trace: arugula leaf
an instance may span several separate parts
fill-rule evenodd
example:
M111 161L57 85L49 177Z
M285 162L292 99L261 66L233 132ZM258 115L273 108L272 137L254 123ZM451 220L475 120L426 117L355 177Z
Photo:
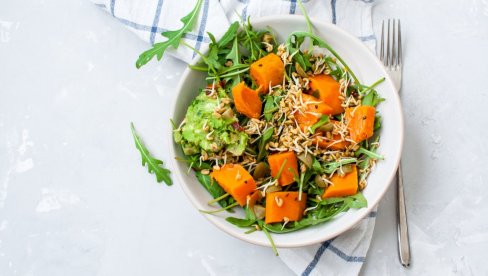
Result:
M321 164L322 166L322 171L325 173L330 174L337 170L340 167L344 165L357 162L357 158L344 158L337 161L333 161Z
M374 126L374 132L375 132L379 129L381 128L382 117L380 115L376 115L375 117Z
M216 44L210 44L209 48L209 52L205 60L204 61L214 72L222 67L222 65L218 62L218 58L219 50L220 50Z
M234 40L233 45L231 50L226 57L226 59L232 60L233 66L237 66L241 65L240 61L239 46L237 37L235 37ZM230 79L232 80L234 86L241 82L241 79L239 74L235 74L237 75L233 75Z
M239 227L249 227L257 222L256 217L253 210L250 209L248 205L247 204L244 208L245 212L245 219L242 219L234 217L227 217L226 220L230 223L235 225Z
M365 154L362 156L361 157L358 162L358 167L361 169L365 169L368 165L371 159L375 159L374 156L377 155L376 152L378 145L377 143L371 145L370 143L368 146L367 141L362 142L364 143L364 147L370 154ZM379 140L379 136L376 136L374 142L378 142Z
M236 37L238 28L239 28L239 23L240 22L236 21L232 23L229 28L219 41L217 44L219 48L220 48L224 47Z
M321 164L314 156L314 159L312 165L312 170L316 173L323 173L323 169Z
M269 127L271 128L265 129L267 130L263 133L259 143L258 152L257 161L260 161L264 156L266 152L265 147L266 143L271 139L274 132L274 127Z
M358 192L358 193L349 197L351 200L351 202L349 204L351 209L358 209L367 207L368 204L366 199L362 193L360 192Z
M322 115L319 121L311 126L310 129L311 133L314 134L316 130L316 129L325 124L329 122L329 116L325 115Z
M377 105L385 100L384 98L380 97L376 91L377 90L371 90L367 95L363 97L362 102L361 100L362 105L367 106L371 106L376 107Z
M276 98L279 98L268 95L265 98L265 104L263 112L266 121L270 121L272 119L273 115L273 113L277 111L279 108L278 104L275 101Z
M212 43L214 44L218 43L217 42L215 37L212 33L208 32L207 33Z
M384 158L383 156L378 154L373 151L368 150L363 147L361 147L355 152L355 156L360 156L358 155L364 154L369 157L373 159L378 159L383 160Z
M234 225L242 228L243 227L249 227L255 223L256 221L257 220L249 219L242 219L234 217L228 217L227 216L226 221Z
M135 131L134 125L131 121L131 130L135 143L136 147L139 151L141 155L142 161L142 166L145 166L147 163L148 172L156 174L156 179L159 184L163 181L169 186L172 185L172 180L170 176L171 171L163 167L163 161L157 159L151 156L150 152L147 149L142 143L140 138Z
M242 42L242 46L250 53L249 59L249 63L253 62L265 55L265 53L261 47L261 42L260 37L261 33L254 31L250 23L249 16L247 22L243 22L242 27L243 31L240 32L239 35Z
M191 12L182 18L181 19L182 24L183 22L183 27L180 29L172 31L166 31L160 34L168 39L163 42L155 43L152 48L146 51L141 54L136 62L136 67L139 68L146 64L155 56L156 56L158 60L161 60L166 49L171 46L176 49L178 48L180 41L185 33L191 30L197 17L198 17L199 10L203 0L198 0L195 6Z
M311 33L313 33L313 27L310 19L307 12L306 11L303 5L301 0L298 0L298 4L300 9L306 20L308 32Z
M259 223L258 224L266 236L270 243L274 253L275 253L276 256L279 256L279 254L277 250L276 246L273 239L272 238L270 234L267 230L263 221L261 220L257 222Z
M185 159L178 157L175 158L176 160L188 163L191 168L195 170L212 169L212 168L211 164L208 163L200 160L198 155L190 155L192 156L188 156L187 155L188 159Z

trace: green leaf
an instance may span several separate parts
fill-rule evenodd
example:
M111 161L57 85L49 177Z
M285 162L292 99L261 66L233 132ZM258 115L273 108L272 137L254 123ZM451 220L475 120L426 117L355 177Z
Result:
M207 33L210 39L212 44L217 44L216 38L215 37L212 33L208 32Z
M385 100L384 98L380 97L376 91L377 90L372 90L365 96L364 96L361 102L362 105L367 106L371 106L376 107L377 105Z
M226 220L230 223L235 225L239 227L248 227L256 223L256 217L253 210L250 209L248 205L247 204L244 208L245 214L245 219L243 219L232 217L227 217Z
M361 156L359 155L364 154L369 157L373 159L377 159L382 160L385 158L383 156L378 154L373 151L368 150L363 147L360 147L359 150L356 151L355 154L356 157Z
M239 227L249 227L255 223L256 221L257 220L247 219L242 219L234 217L227 217L226 220L227 221L232 224Z
M319 121L311 126L310 129L311 133L314 134L316 130L316 129L325 124L329 122L329 116L325 115L322 115Z
M298 0L298 4L306 20L308 32L311 33L313 33L312 24L307 12L306 11L303 5L301 0Z
M257 161L260 161L265 155L266 151L265 146L267 142L271 139L274 132L274 128L273 127L269 127L271 128L266 129L263 134L261 138L259 143L258 152Z
M376 115L375 117L374 126L374 130L375 132L379 129L381 128L382 117L380 115Z
M367 144L367 141L366 141L362 143L367 151L373 154L365 154L362 156L361 157L358 162L358 166L359 168L364 170L368 165L371 159L374 159L374 157L376 154L377 146L378 144L376 143L372 145L371 144ZM379 137L378 135L374 141L377 142L379 141Z
M139 151L141 155L142 161L142 166L147 166L149 173L155 173L157 182L160 183L163 181L168 185L172 185L172 180L170 176L171 171L163 167L163 161L157 159L151 156L150 152L147 149L142 143L141 139L137 134L134 127L134 123L131 123L131 130L134 140L136 147Z
M385 79L386 78L382 77L374 83L372 85L368 86L360 84L359 83L359 87L364 87L365 89L361 91L360 89L357 90L361 93L360 94L364 96L364 95L368 94L369 91L374 90L375 87L383 82Z
M274 112L276 112L279 108L278 104L276 103L275 99L276 99L279 97L275 97L268 95L265 98L265 104L263 112L266 121L271 121Z
M312 165L312 170L316 173L323 173L323 169L321 164L314 156L314 159Z
M144 65L148 63L155 55L160 61L166 49L171 46L176 49L178 48L180 41L184 34L191 30L197 17L198 17L199 10L203 0L198 0L195 6L191 12L182 18L181 19L182 24L183 22L183 27L180 29L172 31L166 31L161 34L168 39L163 42L155 43L152 48L146 51L141 54L136 62L136 67L139 68Z
M343 158L338 161L334 161L323 163L321 164L324 173L330 174L337 170L340 167L344 165L357 162L357 158Z
M220 48L224 47L236 37L238 28L239 28L239 22L236 21L232 23L229 28L219 41L217 43L219 47Z
M242 23L242 31L239 33L239 37L242 42L241 46L247 50L250 55L248 60L250 64L265 55L265 53L261 47L260 33L253 30L248 17L246 22Z
M199 156L200 155L192 155L185 159L178 157L175 158L176 160L188 163L191 168L195 170L212 169L211 163L210 165L209 163L202 161L200 161Z
M226 59L232 60L233 66L237 66L241 65L240 60L239 48L238 41L237 37L235 37L231 51L227 54ZM231 77L233 84L234 85L236 85L241 82L240 74L236 74ZM238 22L233 22L236 23Z
M356 193L355 195L348 197L352 199L350 204L350 208L357 209L359 209L367 207L368 204L366 199L362 193L360 192Z
M276 256L279 256L279 254L277 250L276 246L273 239L272 238L270 234L267 230L265 226L266 226L262 220L258 221L258 224L268 239L274 252Z

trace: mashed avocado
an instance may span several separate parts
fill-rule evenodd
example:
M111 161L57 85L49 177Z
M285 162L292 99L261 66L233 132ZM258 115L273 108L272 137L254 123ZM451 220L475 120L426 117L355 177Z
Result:
M185 155L202 154L202 150L208 153L213 152L218 152L225 148L229 152L237 156L241 156L247 146L248 137L246 133L236 130L232 125L238 121L237 118L231 108L230 100L224 90L220 88L212 94L214 95L207 95L203 89L189 107L182 127L174 131L174 139L176 143L181 144Z

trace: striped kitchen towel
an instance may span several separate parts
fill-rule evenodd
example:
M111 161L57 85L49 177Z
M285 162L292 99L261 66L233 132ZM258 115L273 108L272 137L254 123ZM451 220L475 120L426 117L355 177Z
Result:
M375 222L376 211L374 211L353 228L332 240L327 241L321 244L295 249L280 249L280 257L287 266L297 274L306 275L357 275L364 261L370 244ZM143 39L151 44L166 40L159 33L168 30L181 29L180 19L190 11L195 4L195 0L91 0L97 5L104 9L116 19ZM210 32L218 38L224 33L231 22L250 16L256 18L269 15L286 14L301 14L296 0L204 0L198 19L192 31L186 34L183 39L197 50L204 50L211 41L206 32ZM319 21L331 22L340 26L359 38L374 51L376 41L372 26L371 11L373 0L332 0L328 1L320 0L302 0L309 16ZM188 63L195 57L195 53L186 47L178 47L177 51L171 48L167 53Z
M92 0L95 4L108 12L117 20L134 32L142 39L152 44L166 40L160 33L181 28L180 18L186 15L195 5L196 0ZM186 34L183 39L197 50L203 50L211 42L206 32L210 32L218 39L227 29L229 23L250 16L256 18L268 15L287 14L301 14L296 0L204 0L199 16L192 31ZM374 48L376 42L372 26L371 9L373 0L344 0L340 1L302 0L307 11L312 18L322 21L331 22L338 25L363 41L370 47ZM177 51L171 48L165 52L188 63L197 55L187 47L178 47Z

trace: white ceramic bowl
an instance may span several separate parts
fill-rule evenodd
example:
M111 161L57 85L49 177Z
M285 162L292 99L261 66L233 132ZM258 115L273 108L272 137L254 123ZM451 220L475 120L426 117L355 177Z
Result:
M387 100L380 104L378 109L383 118L382 123L379 153L385 156L385 160L379 161L368 179L368 185L363 192L368 202L368 207L357 210L350 210L342 215L326 223L291 233L283 234L274 234L273 238L277 247L298 247L318 243L335 237L354 226L374 208L385 193L394 176L401 154L403 142L403 122L402 111L399 99L392 82L380 62L372 51L367 48L360 40L334 25L315 21L313 24L315 33L329 43L347 63L363 84L371 84L382 77L386 77L385 81L377 87L378 93ZM172 118L177 124L183 120L188 106L198 93L199 89L205 86L204 74L187 68L182 76L176 92L177 94L172 105ZM188 167L186 163L173 161L173 175L196 209L209 210L207 203L211 198L210 194L199 184L193 172L187 173ZM302 16L287 15L266 17L252 20L251 23L255 29L263 29L269 26L274 32L280 42L284 41L291 32L301 30L306 30L306 22ZM245 234L246 229L239 228L225 221L226 216L244 216L240 210L233 214L223 212L213 215L203 215L211 222L225 232L239 239L262 246L270 246L269 242L261 231ZM173 160L177 156L183 156L180 146L171 142L170 149L170 155Z

